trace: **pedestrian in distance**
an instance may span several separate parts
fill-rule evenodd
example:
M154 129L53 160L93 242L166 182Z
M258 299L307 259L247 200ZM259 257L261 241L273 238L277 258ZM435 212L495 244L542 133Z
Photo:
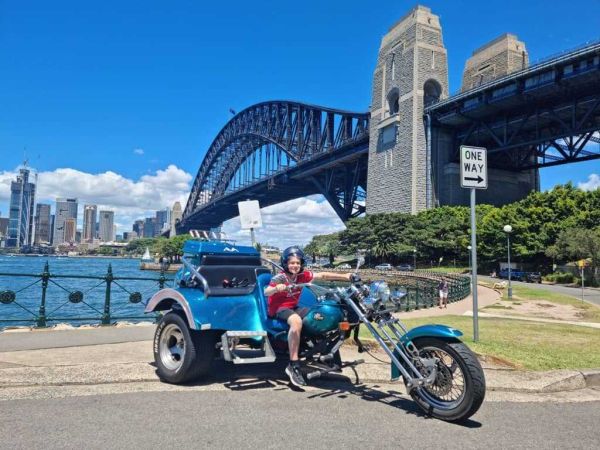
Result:
M447 308L448 296L449 287L446 279L442 278L438 286L439 296L439 308Z
M303 308L298 305L301 289L293 287L298 284L310 283L314 280L339 281L355 281L355 275L351 273L342 273L324 272L314 273L309 270L305 270L305 256L301 249L295 245L282 251L281 265L284 270L272 278L264 293L268 298L268 316L284 321L289 325L288 342L290 362L285 371L293 385L300 387L305 386L306 382L300 369L299 358L299 349L303 318L308 312L308 308Z

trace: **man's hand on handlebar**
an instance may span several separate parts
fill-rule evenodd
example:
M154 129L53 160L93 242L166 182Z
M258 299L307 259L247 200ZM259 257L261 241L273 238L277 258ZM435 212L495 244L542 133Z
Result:
M351 275L350 273L349 281L353 283L357 283L361 281L361 279L360 275L356 273L352 273Z

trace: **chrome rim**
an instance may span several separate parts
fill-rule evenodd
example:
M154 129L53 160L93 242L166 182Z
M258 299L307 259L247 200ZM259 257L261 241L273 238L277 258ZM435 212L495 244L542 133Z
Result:
M443 350L436 347L426 347L420 350L420 356L427 358L438 357L437 369L438 373L435 381L432 385L418 388L419 393L423 399L436 408L449 410L455 408L462 402L466 392L466 386L465 375L462 369L454 357Z
M161 362L166 369L177 371L182 365L185 357L186 349L184 335L180 328L174 324L169 324L162 331L159 342L159 354Z

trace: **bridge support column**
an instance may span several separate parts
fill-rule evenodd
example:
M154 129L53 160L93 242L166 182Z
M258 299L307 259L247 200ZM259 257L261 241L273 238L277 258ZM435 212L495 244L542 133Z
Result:
M382 40L373 81L369 147L367 213L396 212L416 213L432 206L431 163L427 150L425 125L423 119L424 105L433 103L448 95L447 53L442 40L442 31L438 16L434 15L428 7L416 6L389 30Z

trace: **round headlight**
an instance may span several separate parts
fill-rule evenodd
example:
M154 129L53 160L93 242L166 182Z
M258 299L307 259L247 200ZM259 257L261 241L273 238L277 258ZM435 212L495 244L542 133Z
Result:
M384 303L388 301L390 297L390 289L388 285L385 281L376 281L370 284L370 297L375 301L380 301Z

